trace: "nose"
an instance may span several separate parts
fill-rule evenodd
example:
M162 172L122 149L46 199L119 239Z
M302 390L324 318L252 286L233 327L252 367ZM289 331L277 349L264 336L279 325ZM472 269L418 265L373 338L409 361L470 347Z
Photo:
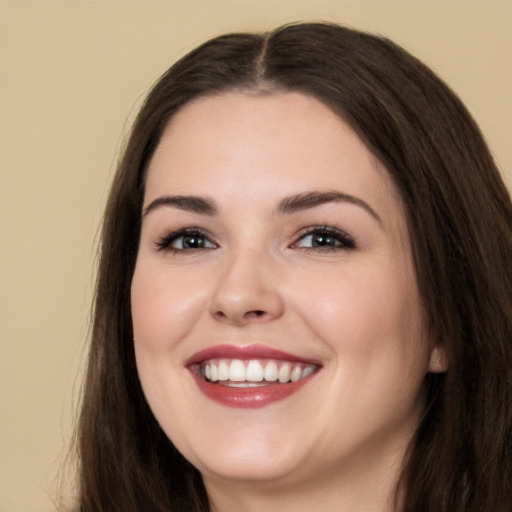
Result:
M259 251L243 250L223 261L223 267L217 276L214 290L211 298L210 311L216 320L240 326L256 322L267 322L282 316L284 309L284 304L279 285L279 274L272 261L272 256L263 254Z

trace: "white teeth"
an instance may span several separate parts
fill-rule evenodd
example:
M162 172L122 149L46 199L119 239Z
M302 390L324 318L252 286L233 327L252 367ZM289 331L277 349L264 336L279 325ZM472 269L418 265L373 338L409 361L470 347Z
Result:
M308 365L302 370L302 374L301 378L305 378L312 374L314 370L314 366L310 365Z
M285 362L280 368L278 374L278 378L281 383L285 383L289 381L290 379L290 375L291 369L289 364Z
M210 374L211 372L210 380L214 382L218 380L218 368L216 365L212 364L210 366Z
M245 371L245 367L244 363L240 360L234 360L231 361L229 368L229 380L237 382L241 382L246 380Z
M265 366L264 373L264 377L265 381L271 382L275 382L278 378L278 368L276 362L273 361L269 361Z
M222 382L226 385L230 385L230 383L239 383L238 386L244 386L251 384L254 386L265 385L265 382L278 382L283 383L296 382L311 375L315 370L316 366L312 364L283 362L275 360L253 360L245 361L237 359L214 359L204 363L201 370L201 375L207 380L213 382Z
M250 360L248 364L245 371L245 380L252 382L262 382L264 377L263 372L263 368L261 364L257 361Z
M302 373L302 368L299 366L297 366L293 368L290 375L290 379L292 382L296 382L301 379Z
M230 376L230 372L228 364L224 361L221 361L218 366L218 380L220 381L224 381L229 380Z

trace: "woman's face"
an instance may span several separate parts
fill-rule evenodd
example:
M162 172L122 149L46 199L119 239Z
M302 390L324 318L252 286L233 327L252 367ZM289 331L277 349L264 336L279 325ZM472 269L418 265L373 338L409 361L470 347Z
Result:
M423 409L422 382L429 369L430 345L426 336L403 210L388 173L342 120L316 99L298 93L258 94L229 93L197 100L183 108L170 122L150 163L145 193L141 237L131 294L136 360L142 386L155 417L177 448L201 471L207 486L232 482L268 482L306 485L329 476L338 477L354 468L386 471L399 464Z

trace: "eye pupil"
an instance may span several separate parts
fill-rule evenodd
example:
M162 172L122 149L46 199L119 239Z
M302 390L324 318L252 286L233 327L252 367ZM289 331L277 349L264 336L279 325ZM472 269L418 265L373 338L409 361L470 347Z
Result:
M205 244L204 238L202 238L196 235L189 235L183 237L183 246L186 248L195 249L204 248Z
M334 237L328 234L324 233L318 233L313 235L312 242L313 246L334 246L336 241Z

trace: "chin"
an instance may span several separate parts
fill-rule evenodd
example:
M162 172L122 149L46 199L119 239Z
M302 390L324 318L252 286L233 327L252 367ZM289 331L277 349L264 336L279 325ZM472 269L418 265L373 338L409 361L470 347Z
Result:
M212 479L233 482L268 482L285 479L298 468L303 466L302 461L307 458L305 453L301 454L296 445L294 450L291 443L288 447L283 442L284 437L269 436L267 432L261 432L257 434L253 431L251 436L230 435L217 433L224 439L212 440L210 435L209 440L196 444L200 449L193 449L189 446L182 448L182 453L200 472L205 479Z

